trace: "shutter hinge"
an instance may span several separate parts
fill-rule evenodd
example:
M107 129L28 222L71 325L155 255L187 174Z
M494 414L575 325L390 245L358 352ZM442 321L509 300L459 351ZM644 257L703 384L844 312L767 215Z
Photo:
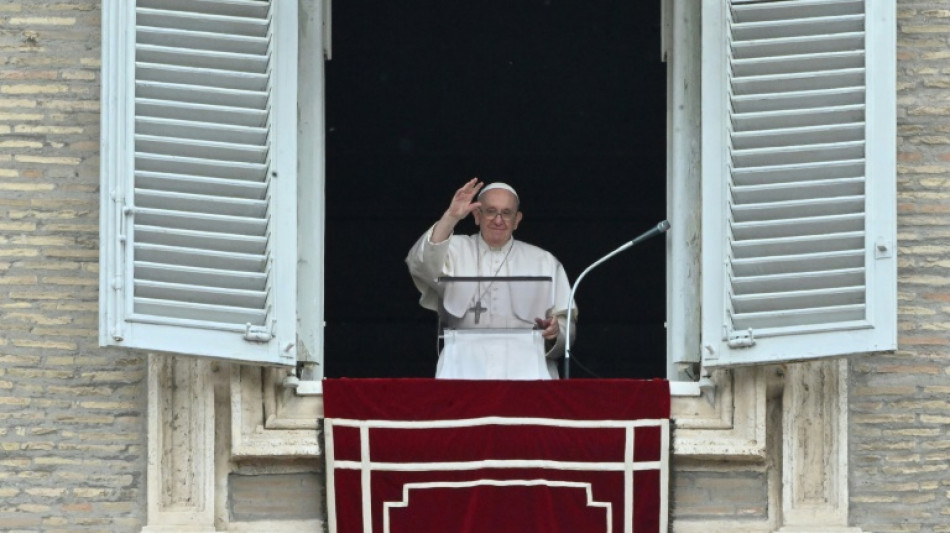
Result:
M750 328L744 331L735 331L729 332L726 339L727 343L730 348L747 348L755 345L755 341L752 329Z
M273 332L265 326L255 326L248 323L245 326L244 339L253 342L268 342L273 339Z
M122 322L116 314L110 333L114 341L119 342L124 341L124 334ZM121 276L114 276L112 280L111 287L113 291L115 300L117 302L122 302L123 288L124 288L123 279Z
M130 225L130 219L134 219L136 212L135 206L130 203L125 203L123 199L119 197L118 201L122 202L120 221L119 219L118 238L120 244L125 245L127 244L128 232L128 228Z

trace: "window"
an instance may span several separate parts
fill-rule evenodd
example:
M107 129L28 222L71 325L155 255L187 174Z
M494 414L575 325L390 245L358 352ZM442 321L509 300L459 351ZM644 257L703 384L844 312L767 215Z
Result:
M669 161L671 209L669 338L671 380L679 369L701 363L707 368L894 349L896 342L894 2L870 0L703 1L666 3L666 10L686 10L693 19L671 16L671 139ZM102 344L288 366L300 361L321 362L323 349L323 63L325 2L235 2L211 0L108 0L103 3L102 259L100 340Z
M327 108L326 375L354 377L432 376L438 355L435 312L422 308L403 262L410 246L441 214L455 189L472 176L511 182L522 196L525 217L515 236L555 253L572 279L600 257L665 219L665 65L660 61L659 3L609 0L579 7L573 3L483 1L466 3L390 2L369 7L360 1L334 3L334 60L327 62ZM577 293L581 314L580 335L572 353L571 377L655 377L665 375L664 284L664 242L659 238L645 242L603 264L585 278ZM475 233L477 227L468 219L455 226L458 234Z

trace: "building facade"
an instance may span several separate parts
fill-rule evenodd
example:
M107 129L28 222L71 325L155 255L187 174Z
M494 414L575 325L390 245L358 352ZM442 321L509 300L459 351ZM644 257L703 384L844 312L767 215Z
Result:
M299 386L289 371L215 359L150 353L118 346L100 347L101 293L116 287L100 281L101 202L115 202L100 184L105 155L115 151L102 143L114 101L103 97L103 58L110 57L101 29L114 14L97 1L11 0L0 9L0 223L0 485L0 530L19 531L321 531L325 520L320 423L322 399L305 374ZM703 381L675 387L670 511L673 531L717 531L950 532L950 472L947 467L950 376L945 367L948 313L944 258L950 218L946 188L950 164L950 108L946 97L950 81L950 2L896 1L897 350L804 362L751 365L710 370Z

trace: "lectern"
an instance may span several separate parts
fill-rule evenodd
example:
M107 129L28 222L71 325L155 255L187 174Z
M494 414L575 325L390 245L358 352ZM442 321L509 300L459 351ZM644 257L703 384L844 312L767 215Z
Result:
M438 284L440 297L439 308L439 335L442 347L436 373L436 378L451 379L507 379L524 380L557 379L556 365L545 357L545 342L535 320L548 317L553 311L552 278L541 276L480 277L439 277Z

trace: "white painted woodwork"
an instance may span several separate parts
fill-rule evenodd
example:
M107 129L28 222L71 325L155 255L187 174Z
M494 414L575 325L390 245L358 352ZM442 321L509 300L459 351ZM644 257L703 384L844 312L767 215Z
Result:
M103 6L103 54L102 211L101 344L269 364L292 365L296 363L297 2L206 0L187 2L176 0L104 1Z
M895 58L894 1L859 0L754 2L707 0L703 3L702 138L703 207L702 354L705 367L762 363L891 350L896 348Z
M297 312L298 334L297 359L306 364L301 373L304 383L318 382L324 375L324 362L325 208L325 149L326 133L325 110L324 54L319 53L322 46L328 59L330 29L329 8L330 0L308 0L300 2L300 15L298 86L298 138L299 154L298 159L297 232Z
M667 249L667 359L668 363L667 378L673 381L690 379L681 373L684 365L700 362L700 315L699 311L701 267L701 209L696 208L701 202L701 103L700 99L701 39L701 4L693 0L667 0L667 4L669 42L666 56L668 77L667 118L667 215L672 227L666 239Z

